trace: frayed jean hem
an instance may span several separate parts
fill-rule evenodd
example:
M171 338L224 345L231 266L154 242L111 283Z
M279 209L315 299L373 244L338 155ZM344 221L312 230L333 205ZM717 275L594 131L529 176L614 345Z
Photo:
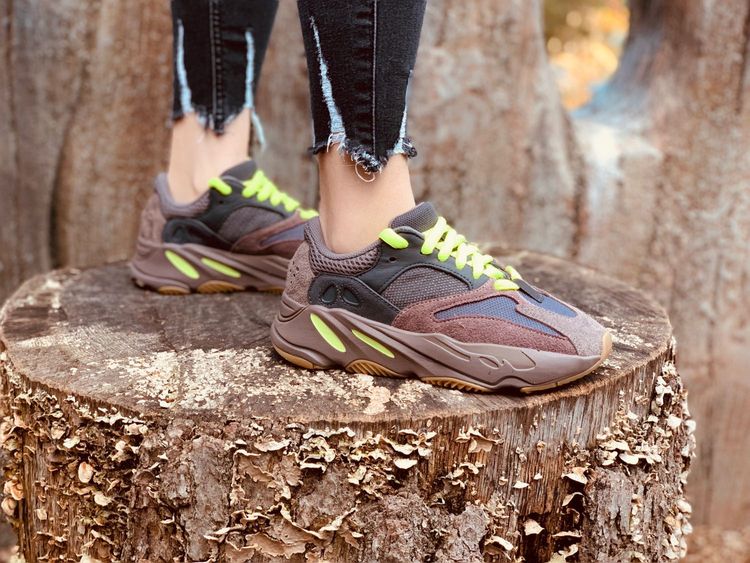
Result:
M356 165L360 166L368 173L372 174L381 172L391 157L400 154L410 158L417 157L417 150L408 136L400 138L393 149L387 151L383 154L377 154L369 147L349 139L343 134L332 134L328 140L319 142L310 148L310 153L316 155L330 150L335 147L339 152L348 155Z

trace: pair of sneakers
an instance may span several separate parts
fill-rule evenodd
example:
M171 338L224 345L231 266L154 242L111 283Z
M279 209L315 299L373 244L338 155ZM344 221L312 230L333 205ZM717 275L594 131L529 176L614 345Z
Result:
M605 360L612 347L611 335L590 316L524 281L515 270L482 253L447 224L430 203L423 203L395 218L371 245L355 253L339 254L326 247L316 211L301 208L298 202L277 188L250 160L210 181L208 193L189 205L178 205L172 200L165 174L156 178L156 190L143 211L135 256L129 265L136 284L167 294L212 293L251 289L282 292L280 309L271 327L271 341L278 354L295 365L311 369L343 368L354 373L418 378L433 384L478 391L536 391L555 387L589 374Z

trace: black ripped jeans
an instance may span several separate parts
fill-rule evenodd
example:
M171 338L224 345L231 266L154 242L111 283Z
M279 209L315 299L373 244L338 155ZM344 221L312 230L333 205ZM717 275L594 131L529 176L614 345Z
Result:
M336 144L369 172L379 171L393 154L416 155L416 151L406 132L408 90L416 58L426 0L297 0L307 59L314 130L314 154ZM193 111L205 125L220 134L226 125L245 108L253 109L256 91L279 0L172 0L174 39L174 119Z

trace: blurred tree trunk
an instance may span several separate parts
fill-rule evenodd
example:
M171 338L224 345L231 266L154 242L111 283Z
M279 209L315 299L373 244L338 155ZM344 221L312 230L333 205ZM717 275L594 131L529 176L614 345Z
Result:
M0 0L0 167L0 300L30 275L64 264L87 265L105 260L126 258L131 249L136 231L138 207L150 189L150 177L161 168L168 149L167 119L171 100L171 36L167 2L96 0L84 2L73 0Z
M619 70L608 89L575 121L587 162L586 219L578 259L634 283L655 295L668 309L676 332L680 367L691 390L690 403L698 423L698 455L692 470L690 495L698 510L696 522L735 528L750 524L750 474L745 467L750 449L750 259L750 4L749 0L677 2L639 0L632 3L631 33Z
M656 295L670 311L679 343L681 370L687 380L698 425L699 455L690 484L698 521L733 527L750 522L750 484L744 461L750 448L750 378L750 150L750 2L743 0L681 2L677 0L633 0L631 34L618 75L590 106L571 117L562 109L544 49L539 1L430 0L410 108L410 130L422 155L412 163L417 197L432 200L471 237L549 252L597 267ZM0 299L28 275L58 265L86 265L124 258L130 253L139 208L166 153L171 41L167 2L0 0L0 173ZM294 2L283 2L258 98L270 145L258 158L279 183L311 204L314 200L314 169L304 151L310 139L305 63Z

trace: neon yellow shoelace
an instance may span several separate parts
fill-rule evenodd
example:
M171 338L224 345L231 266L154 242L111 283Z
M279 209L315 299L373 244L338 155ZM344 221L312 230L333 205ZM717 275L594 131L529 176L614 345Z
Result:
M494 288L499 291L519 290L519 286L512 280L522 279L520 275L511 265L501 269L493 265L494 258L481 252L476 246L468 242L466 238L448 225L444 217L439 217L437 223L431 228L423 233L425 238L420 251L424 255L431 255L435 249L439 250L437 258L442 262L454 257L457 269L463 269L468 263L471 267L474 280L484 275L494 280ZM390 246L396 249L403 249L409 245L408 240L400 235L390 227L380 232L380 239Z
M287 212L291 213L298 209L302 219L309 219L318 215L318 212L312 209L308 209L300 208L300 202L279 189L261 170L257 170L252 178L242 183L244 187L242 194L245 198L254 198L260 202L269 201L271 205L277 206L282 205ZM232 188L220 178L214 178L209 181L209 187L218 190L222 195L229 196L232 192Z

